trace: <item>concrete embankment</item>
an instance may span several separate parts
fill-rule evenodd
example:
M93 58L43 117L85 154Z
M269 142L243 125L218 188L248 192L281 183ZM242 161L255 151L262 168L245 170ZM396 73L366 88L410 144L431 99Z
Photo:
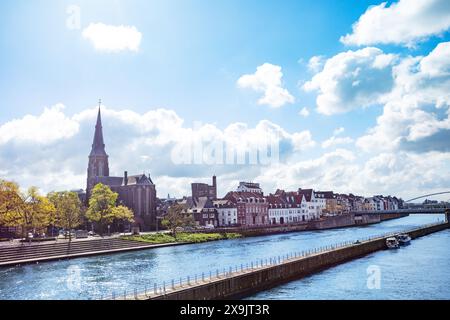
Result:
M386 235L381 237L347 245L338 246L318 252L309 252L305 255L294 255L282 262L276 261L260 265L256 268L232 271L228 273L195 282L169 288L157 289L149 294L136 295L128 298L141 299L199 300L213 299L228 299L244 297L311 274L338 264L358 258L377 251L386 249L386 238L393 235ZM407 232L413 239L449 228L449 223L444 223L422 227Z

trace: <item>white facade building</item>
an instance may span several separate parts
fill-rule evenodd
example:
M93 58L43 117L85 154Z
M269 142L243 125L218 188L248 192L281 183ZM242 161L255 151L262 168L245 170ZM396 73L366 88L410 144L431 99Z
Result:
M238 223L237 214L237 207L236 207L228 200L215 200L217 201L213 201L214 207L215 207L218 214L218 226L222 227L227 226L232 226L237 224Z
M267 196L267 200L269 205L268 213L270 224L283 224L296 223L309 221L315 218L311 213L308 208L308 204L305 199L305 196L296 192L286 192L282 190L277 190L276 194Z
M301 189L301 187L298 191L299 196L300 194L304 195L306 202L308 210L309 216L313 219L318 219L321 217L322 213L322 209L325 204L325 208L326 207L326 203L325 199L317 198L313 189Z

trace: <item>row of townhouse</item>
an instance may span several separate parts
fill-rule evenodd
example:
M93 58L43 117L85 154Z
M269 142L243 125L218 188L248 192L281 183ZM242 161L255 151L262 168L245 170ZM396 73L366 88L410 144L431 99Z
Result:
M236 190L228 192L222 199L216 199L217 187L215 176L213 179L213 185L201 184L196 183L191 196L176 201L185 206L185 212L191 214L198 226L212 226L216 227L233 226L253 226L273 224L284 224L297 223L320 219L322 217L345 214L354 211L366 211L395 210L401 207L402 201L395 197L376 196L367 198L350 194L339 194L332 191L316 191L312 189L299 189L295 191L287 191L278 189L275 193L265 196L259 184L250 182L240 182ZM199 193L199 185L208 192ZM167 206L163 207L167 211Z
M375 195L377 196L369 197L371 198L366 198L365 197L363 206L362 211L371 211L392 210L397 210L403 207L403 201L394 196L395 197L389 196Z
M283 190L278 190L273 194L265 196L259 184L248 182L240 182L236 190L228 192L222 199L214 199L204 196L200 197L192 196L184 198L177 202L185 207L185 212L191 214L198 226L212 226L216 227L231 226L256 226L272 224L278 224L295 223L317 219L321 217L322 210L325 206L325 200L317 197L313 189L298 189L297 191L287 192Z
M322 214L326 216L329 215L338 215L356 211L369 211L392 210L396 210L402 207L403 201L396 197L379 195L367 198L350 194L340 194L329 191L316 191L316 198L323 199L325 203L322 206Z

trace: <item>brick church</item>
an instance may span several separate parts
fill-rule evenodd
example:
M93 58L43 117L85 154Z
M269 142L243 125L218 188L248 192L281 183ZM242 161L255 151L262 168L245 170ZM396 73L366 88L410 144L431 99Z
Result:
M118 203L126 206L134 212L135 227L139 227L140 231L146 231L155 229L156 217L156 188L149 175L142 174L138 175L129 175L126 170L123 177L114 177L109 175L109 170L108 155L105 150L105 146L103 137L100 106L99 107L93 142L91 151L89 155L89 160L87 172L87 181L86 196L89 200L92 190L96 184L101 183L110 187L114 192L118 193Z

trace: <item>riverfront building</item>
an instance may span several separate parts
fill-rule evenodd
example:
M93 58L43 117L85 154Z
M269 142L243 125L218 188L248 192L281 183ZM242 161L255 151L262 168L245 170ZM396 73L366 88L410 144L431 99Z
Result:
M313 216L309 214L308 206L306 202L305 196L296 192L286 192L283 190L277 190L275 194L271 194L266 197L269 206L268 213L269 218L271 224L282 224L303 222L308 221L313 219Z
M268 209L268 204L262 192L234 191L230 191L223 199L228 200L237 208L237 222L240 226L244 226L263 225L269 224Z
M322 214L322 210L324 206L324 199L320 197L317 197L316 194L313 189L305 189L299 188L297 192L298 192L299 195L303 195L305 197L309 214L314 219L318 219L320 218Z
M218 212L214 206L213 201L208 197L200 197L198 198L192 198L193 204L190 210L193 215L195 221L197 225L202 226L211 226L218 227Z
M129 176L126 170L123 177L118 177L110 176L109 167L109 157L106 151L103 136L101 117L101 112L99 107L92 148L89 157L87 176L86 201L88 201L93 189L96 184L101 183L110 187L113 191L118 193L118 203L126 206L132 210L134 214L135 226L142 230L150 230L156 228L156 187L149 175L142 174Z
M231 201L221 199L223 200L217 200L213 201L214 206L216 209L218 216L218 222L219 226L233 226L237 225L238 221L237 214L237 208Z

